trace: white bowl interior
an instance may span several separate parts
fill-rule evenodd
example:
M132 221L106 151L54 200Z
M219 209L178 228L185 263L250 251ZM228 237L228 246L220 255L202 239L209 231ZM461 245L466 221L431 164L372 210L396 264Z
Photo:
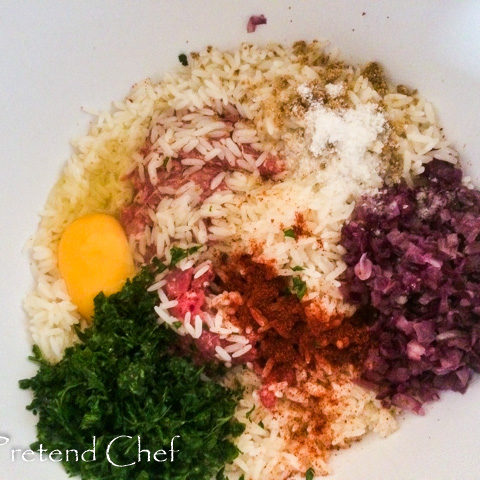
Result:
M178 53L198 50L209 44L229 48L243 41L264 43L270 41L288 42L301 39L328 39L343 52L345 59L355 62L380 60L392 81L415 87L435 105L448 137L458 149L472 176L480 179L480 137L477 133L480 107L480 29L480 5L477 1L445 2L426 0L419 2L327 0L225 2L221 1L171 0L167 2L122 0L67 2L46 0L42 2L7 2L0 17L0 44L2 52L2 67L0 71L2 152L0 164L2 182L0 251L3 279L0 286L3 301L0 359L3 369L0 400L0 436L8 436L11 443L0 447L0 469L4 477L13 480L58 480L68 478L57 464L11 460L11 447L26 449L34 437L35 418L24 409L30 394L17 389L17 380L33 373L34 368L27 360L30 342L21 305L22 298L31 284L27 261L22 249L29 235L34 232L38 214L69 153L69 139L85 132L90 118L80 110L83 106L99 110L108 109L111 101L125 97L131 84L146 77L159 78L162 73L176 65ZM429 406L425 417L406 416L399 431L384 441L374 435L336 456L333 462L334 478L343 480L424 479L449 480L453 478L477 480L480 464L477 448L480 438L480 383L476 380L465 396L451 393L444 394L441 401ZM269 21L252 35L245 32L249 14L264 13Z

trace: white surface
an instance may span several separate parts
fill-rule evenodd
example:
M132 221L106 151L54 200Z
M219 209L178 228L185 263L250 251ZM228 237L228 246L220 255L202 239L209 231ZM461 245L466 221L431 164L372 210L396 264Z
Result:
M34 438L34 417L23 409L30 395L17 389L17 380L35 371L26 358L31 349L20 299L31 284L27 262L20 251L29 234L34 231L38 212L69 153L68 139L85 132L89 118L79 110L82 105L102 109L108 108L111 100L122 99L132 83L147 76L157 77L177 62L178 53L199 49L209 44L230 48L244 40L252 42L283 41L312 38L328 38L343 51L346 58L357 61L380 60L394 81L416 87L435 104L448 134L480 179L480 138L478 134L480 105L480 3L476 1L362 1L354 0L250 1L124 0L67 2L2 0L0 8L0 154L1 184L0 285L2 302L0 348L0 435L11 437L11 445L0 447L0 480L58 480L67 478L59 466L47 463L10 461L9 447L26 448ZM406 417L398 433L383 441L373 437L338 455L334 462L336 480L452 480L478 480L480 468L480 384L477 380L466 395L447 394L436 404L428 407L426 417ZM255 34L247 34L245 28L248 15L262 12L268 17L268 25L259 27Z

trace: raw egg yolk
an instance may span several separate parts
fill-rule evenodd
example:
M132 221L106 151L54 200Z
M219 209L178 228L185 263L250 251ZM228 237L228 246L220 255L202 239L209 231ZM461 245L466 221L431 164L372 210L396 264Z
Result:
M125 232L119 222L113 216L95 213L80 217L66 228L60 239L58 253L58 264L61 275L66 283L67 289L72 301L78 308L81 315L88 319L94 314L94 297L101 292L108 296L120 290L127 279L134 275L134 263Z

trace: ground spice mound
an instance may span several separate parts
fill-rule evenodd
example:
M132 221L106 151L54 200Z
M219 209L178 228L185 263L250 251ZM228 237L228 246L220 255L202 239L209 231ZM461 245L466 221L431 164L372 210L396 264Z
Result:
M249 255L238 255L224 259L217 268L221 287L230 292L237 292L235 308L231 310L231 321L243 330L255 346L258 353L255 366L265 384L285 382L290 386L296 386L299 372L306 370L315 370L319 364L329 363L332 367L361 366L370 345L370 339L367 326L355 317L345 318L338 314L328 314L318 301L302 302L290 290L289 280L285 277L277 276L276 270L270 265L255 262ZM273 397L270 402L266 399L265 404L274 403Z
M308 228L307 225L304 215L302 213L296 212L295 217L295 222L293 226L294 234L295 234L295 238L298 238L302 236L311 236L312 234Z

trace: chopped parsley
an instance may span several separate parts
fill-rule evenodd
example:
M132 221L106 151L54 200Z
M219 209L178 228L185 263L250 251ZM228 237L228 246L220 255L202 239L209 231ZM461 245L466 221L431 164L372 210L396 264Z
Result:
M253 405L251 409L246 413L246 418L250 420L250 417L253 412L255 409L255 405Z
M301 279L300 277L296 276L292 278L292 292L296 295L299 300L301 300L305 294L307 289L306 282Z
M296 238L296 236L295 232L293 228L290 228L283 231L285 237Z
M222 468L217 474L215 477L215 480L228 480L224 473L224 468Z
M159 274L166 270L168 267L156 257L154 257L152 261L152 266L154 267L156 275L157 274Z
M263 422L264 421L260 421L258 424L263 430L265 428Z
M184 248L174 246L170 250L171 259L170 266L174 266L180 261L198 251L201 247L200 245L196 245L198 246L194 246L187 249L182 249Z
M179 54L178 57L179 62L184 66L188 66L188 59L186 55L187 54L181 53L183 54Z
M175 321L174 323L173 321L173 326L178 329L182 324L183 323L179 321Z
M84 479L123 480L127 479L202 480L213 477L238 455L238 450L230 439L240 434L245 427L232 417L240 394L235 390L227 389L202 375L203 369L190 360L175 353L175 343L178 336L164 325L158 325L153 307L158 299L154 292L146 292L154 279L154 273L144 269L140 274L127 282L121 291L108 297L100 293L95 300L95 312L91 326L78 334L81 342L67 349L62 360L56 364L50 364L43 357L38 346L34 346L32 360L38 364L38 371L34 377L20 381L20 388L32 390L33 399L27 409L38 415L37 440L31 447L38 450L41 443L47 451L73 449L82 452L92 448L92 438L96 437L96 461L86 462L63 458L63 466L70 476L78 475ZM142 448L155 452L159 449L169 450L171 438L177 435L175 445L176 451L174 461L158 462L137 461L137 442L140 435ZM114 457L117 464L137 463L124 468L114 467L106 457L106 448L111 441L120 435L128 435L115 442Z
M165 156L165 158L162 165L162 166L165 170L167 166L170 159L171 158L167 156L166 158Z
M294 271L303 271L304 269L304 267L300 266L296 265L298 266L295 266L291 269Z
M314 476L315 476L315 472L314 472L313 468L309 468L306 472L305 477L306 480L313 480Z

